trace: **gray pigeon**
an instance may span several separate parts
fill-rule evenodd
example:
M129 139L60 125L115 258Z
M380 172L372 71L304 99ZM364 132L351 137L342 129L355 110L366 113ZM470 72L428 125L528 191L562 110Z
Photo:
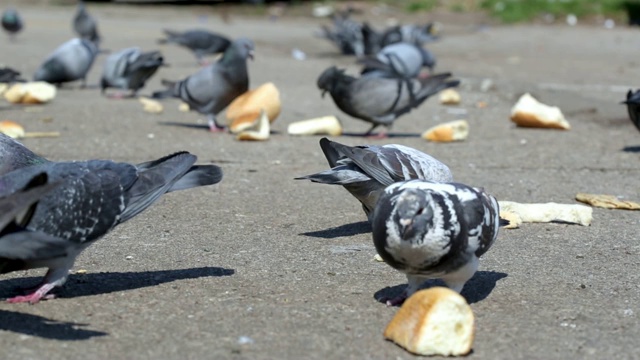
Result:
M101 41L97 28L97 23L95 19L89 14L85 7L84 2L79 1L76 13L73 20L73 29L78 36L83 39L86 39L97 44Z
M130 219L150 206L165 193L218 183L222 178L222 170L214 165L194 165L197 157L187 152L179 152L156 160L136 165L105 160L96 160L73 162L45 162L39 165L25 167L11 172L0 177L0 198L8 196L24 188L34 176L45 173L52 182L61 182L60 186L41 199L29 219L20 225L28 231L44 233L54 238L57 251L48 252L48 248L54 244L47 241L32 241L28 236L14 246L12 251L0 253L0 272L23 270L45 267L49 269L43 281L35 291L25 296L17 296L7 301L12 302L25 302L36 303L47 295L54 287L63 285L76 258L83 250L118 225Z
M21 73L11 68L7 67L0 67L0 83L7 83L24 82L25 80L21 77Z
M158 51L142 52L140 48L136 47L131 47L112 54L107 57L104 63L101 81L101 88L103 95L108 87L112 87L131 91L134 97L138 90L144 86L146 81L157 71L159 67L165 65L162 54Z
M363 25L355 21L350 18L351 10L350 8L345 11L336 13L332 17L334 30L333 30L326 26L321 27L322 31L319 36L332 42L340 51L343 55L352 55L361 56L365 54L365 35L369 35L368 30L372 30L368 25L363 35Z
M174 43L186 48L193 52L199 62L203 64L205 55L213 55L222 53L228 48L231 43L229 39L221 35L204 30L191 30L183 32L179 32L166 29L162 31L168 36L164 39L157 40L159 44Z
M402 42L406 42L422 46L426 43L434 41L438 38L437 34L438 30L438 26L434 23L430 23L425 25L401 25L388 28L381 36L381 46L384 47L391 44Z
M421 180L413 180L393 184L386 189L376 205L372 220L373 241L378 253L387 264L407 275L408 286L400 296L387 301L387 305L398 305L415 292L426 279L442 279L448 287L458 292L462 290L463 286L475 273L479 264L479 259L493 244L497 236L500 223L499 214L499 206L497 200L483 190L458 183L438 183Z
M16 140L0 132L0 176L4 175L15 170L30 166L43 164L48 162L46 159L34 153Z
M254 42L246 38L240 38L232 42L218 62L205 67L183 80L174 83L165 81L164 84L170 86L167 90L155 92L153 98L161 98L169 96L179 98L188 104L190 108L208 116L210 131L221 131L224 127L217 124L216 115L229 105L234 99L248 90L249 86L249 80L247 66L247 58L253 58Z
M15 35L23 29L23 22L21 17L17 11L13 8L9 8L2 13L2 16L0 21L3 29L9 34L12 40L14 39Z
M90 69L99 51L95 43L85 39L75 38L64 43L45 59L44 63L39 67L34 76L34 81L45 81L54 84L61 84L78 80L82 80L82 86L86 87L86 76Z
M369 135L379 125L390 127L397 118L417 107L429 97L445 89L459 85L459 80L449 80L450 73L432 75L425 78L409 79L399 79L382 78L375 76L363 76L356 78L348 75L343 71L334 66L325 70L317 80L317 85L322 91L322 95L329 91L335 103L342 111L356 118L372 123L372 127L364 135Z
M374 56L361 58L358 62L362 63L366 67L360 72L369 76L375 76L391 78L397 77L404 78L414 78L419 76L423 68L427 67L431 73L435 66L436 60L433 54L428 50L420 46L409 43L396 43L384 47L383 49Z
M622 103L627 105L627 108L630 119L636 128L640 131L640 88L634 92L631 90L628 91L626 98Z
M336 185L341 185L361 202L364 211L370 221L378 199L388 185L398 182L413 179L420 179L438 182L453 182L451 171L445 164L426 154L415 149L401 145L392 144L380 146L370 145L356 146L352 147L322 138L320 142L320 146L328 162L331 169L323 172L296 178L297 179L307 179L313 182Z

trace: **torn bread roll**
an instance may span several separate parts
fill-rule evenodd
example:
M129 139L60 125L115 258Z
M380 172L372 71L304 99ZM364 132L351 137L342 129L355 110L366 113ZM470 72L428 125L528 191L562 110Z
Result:
M252 125L239 133L236 138L238 140L242 140L261 141L268 140L270 136L270 122L267 115L265 110L262 110L258 117Z
M511 110L511 120L519 126L524 127L547 128L570 130L570 125L558 107L550 106L541 103L534 98L529 93L525 93L520 98Z
M26 132L23 126L13 121L9 120L0 121L0 132L12 138L17 139L21 138L50 137L56 137L60 136L60 132Z
M342 127L340 121L334 116L327 116L323 117L300 121L289 124L288 129L288 134L293 135L321 135L338 136L342 134Z
M42 82L38 82L16 83L9 87L3 94L6 100L12 103L19 104L41 104L49 102L55 98L56 94L56 87L46 82Z
M586 203L594 207L613 209L636 210L640 210L640 203L635 202L626 200L622 200L612 195L598 194L594 194L578 193L576 196L576 200L581 202Z
M458 356L468 354L472 349L475 333L474 315L470 307L462 296L453 290L443 287L434 287L429 289L418 291L405 301L385 330L384 337L394 342L414 354L423 355Z
M423 139L436 142L448 142L465 140L468 136L469 132L469 126L467 120L458 120L449 122L438 125L431 128L426 131L421 135Z
M264 110L270 123L274 123L281 111L281 104L279 91L273 83L269 82L246 92L235 99L228 107L225 113L226 121L230 131L233 133L237 133L251 127L255 121L259 119L262 110Z
M459 93L455 90L451 88L443 90L439 93L439 100L441 104L446 105L456 105L460 103L461 101L461 97Z
M536 204L526 203L520 203L508 201L499 201L499 206L501 211L509 212L517 214L523 222L563 222L577 224L585 226L590 226L592 219L592 208L587 206L576 204L540 203Z

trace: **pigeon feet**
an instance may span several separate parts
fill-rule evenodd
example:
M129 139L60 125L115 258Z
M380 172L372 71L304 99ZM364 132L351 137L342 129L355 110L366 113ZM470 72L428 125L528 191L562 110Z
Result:
M7 303L26 303L35 304L42 300L47 300L55 298L55 294L47 294L53 287L52 285L48 284L44 284L39 287L35 291L30 294L22 296L18 296L11 298L7 299Z
M407 298L407 296L406 291L404 291L399 295L390 299L386 298L382 298L382 302L385 302L387 306L397 306L402 305Z
M369 139L379 140L386 139L388 138L388 134L385 132L379 132L381 133L371 134L366 134L365 136Z

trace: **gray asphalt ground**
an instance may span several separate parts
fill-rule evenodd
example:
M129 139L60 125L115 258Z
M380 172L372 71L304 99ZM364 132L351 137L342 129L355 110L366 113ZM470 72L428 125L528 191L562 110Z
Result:
M59 298L34 305L0 303L0 359L408 359L414 356L382 338L382 332L398 308L387 307L375 298L400 292L407 281L401 273L373 260L375 252L364 213L344 189L292 180L296 177L328 167L318 145L319 137L291 137L286 134L287 123L332 114L340 117L347 133L364 132L369 125L340 113L328 97L322 100L314 82L321 71L333 63L357 71L352 58L339 56L330 44L311 35L324 20L285 17L274 23L262 17L232 16L228 25L210 10L200 18L194 8L88 6L99 20L105 47L114 50L137 44L148 50L160 47L171 67L162 69L141 93L147 94L160 87L160 78L179 79L197 70L193 56L181 48L155 45L161 28L189 29L196 26L255 39L257 51L250 68L252 86L272 80L280 90L284 108L269 142L241 143L228 134L212 134L199 127L162 125L167 122L204 126L202 115L179 112L177 100L166 101L163 115L145 114L137 100L113 100L102 97L96 88L80 90L76 84L59 91L56 100L44 106L24 108L1 101L0 118L21 122L30 131L62 131L61 138L23 140L28 147L54 160L104 158L132 162L147 161L181 149L197 153L201 162L221 165L226 177L216 186L169 194L147 211L117 229L85 251L75 263L75 273L58 293ZM485 188L501 200L573 203L577 192L604 193L638 201L640 135L628 120L625 107L619 104L629 87L640 86L639 30L623 27L607 30L598 26L534 25L478 27L477 17L458 16L444 22L443 39L429 47L438 56L438 71L452 71L461 81L462 104L451 109L431 100L395 123L390 140L373 140L349 135L332 139L346 144L399 143L423 150L449 165L457 181ZM525 224L519 229L502 231L493 248L482 258L480 270L462 291L476 314L477 327L472 359L609 359L638 358L639 275L638 212L594 209L593 225ZM46 54L71 36L72 7L23 6L26 29L15 44L1 36L1 61L31 76ZM547 103L560 106L573 127L570 131L518 129L509 120L510 108L524 91ZM467 141L449 144L428 143L417 136L433 124L466 117L472 130ZM17 288L36 284L44 273L44 269L1 276L0 298L17 295ZM90 72L89 83L96 86L101 72L102 56ZM307 53L306 61L295 61L290 53L294 47ZM485 93L479 88L483 79L491 79L494 87ZM382 27L382 18L373 18L374 25Z

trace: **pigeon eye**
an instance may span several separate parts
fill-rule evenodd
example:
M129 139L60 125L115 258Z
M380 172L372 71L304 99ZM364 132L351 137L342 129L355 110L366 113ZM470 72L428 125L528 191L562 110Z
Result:
M416 213L416 215L420 215L423 214L425 209L424 208L420 208Z

